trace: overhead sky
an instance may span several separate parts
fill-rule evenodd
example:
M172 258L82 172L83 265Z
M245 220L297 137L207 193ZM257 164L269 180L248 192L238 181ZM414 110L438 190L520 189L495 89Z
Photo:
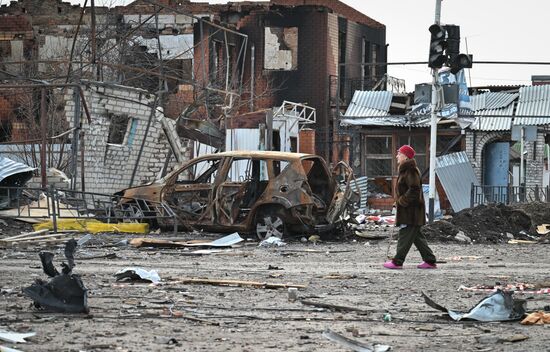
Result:
M546 25L550 8L550 2L545 0L523 0L519 1L505 0L442 0L441 24L459 24L461 31L461 52L474 54L474 67L465 74L470 86L530 84L532 75L550 75L550 65L502 65L476 64L475 61L525 61L550 62L550 47L547 42L548 29ZM340 0L370 17L386 25L386 40L388 44L388 62L428 61L429 35L428 28L435 20L435 0ZM405 79L408 91L414 90L414 83L430 82L430 69L425 65L407 65L405 66L388 66L388 74L394 77ZM122 5L130 2L130 0L96 0L96 5ZM83 0L69 0L73 3L83 3ZM224 3L228 1L216 0L210 3ZM9 1L0 0L1 4Z

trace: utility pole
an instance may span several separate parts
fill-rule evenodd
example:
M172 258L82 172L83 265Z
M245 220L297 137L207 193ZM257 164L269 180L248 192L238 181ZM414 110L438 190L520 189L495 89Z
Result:
M432 85L431 108L431 117L430 140L430 153L429 186L429 208L428 215L429 223L433 223L434 217L435 191L435 178L437 135L437 117L436 108L438 104L437 84L438 68L434 67L432 70ZM435 24L440 25L441 9L441 0L436 0L435 15Z

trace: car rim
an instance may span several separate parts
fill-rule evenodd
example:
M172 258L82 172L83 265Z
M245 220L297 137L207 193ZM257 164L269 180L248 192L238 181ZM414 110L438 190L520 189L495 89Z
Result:
M282 238L284 233L284 223L281 217L277 216L266 215L261 217L258 222L256 226L256 231L257 235L260 240L264 240L270 237L275 237Z

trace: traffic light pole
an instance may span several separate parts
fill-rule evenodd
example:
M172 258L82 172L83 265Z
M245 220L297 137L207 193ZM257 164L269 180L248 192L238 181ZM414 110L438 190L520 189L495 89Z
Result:
M433 67L432 72L432 85L431 108L431 117L430 140L430 151L429 180L429 202L428 215L429 223L433 223L434 217L435 191L435 175L436 159L437 127L437 114L436 110L437 106L437 100L438 96L437 91L437 79L438 69Z
M429 223L433 223L434 217L435 193L435 178L437 135L437 115L436 111L438 95L437 92L437 84L438 68L432 68L432 84L431 107L431 117L430 140L430 151L429 186L429 190L428 217ZM435 24L440 24L441 6L441 0L436 0L435 17Z

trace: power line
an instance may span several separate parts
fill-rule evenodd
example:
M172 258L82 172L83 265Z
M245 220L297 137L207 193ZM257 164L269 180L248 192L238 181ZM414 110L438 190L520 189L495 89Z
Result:
M398 62L392 62L362 63L340 63L339 66L381 66L404 65L428 65L428 61L400 61ZM540 61L473 61L472 65L480 64L503 65L550 65L550 62Z

